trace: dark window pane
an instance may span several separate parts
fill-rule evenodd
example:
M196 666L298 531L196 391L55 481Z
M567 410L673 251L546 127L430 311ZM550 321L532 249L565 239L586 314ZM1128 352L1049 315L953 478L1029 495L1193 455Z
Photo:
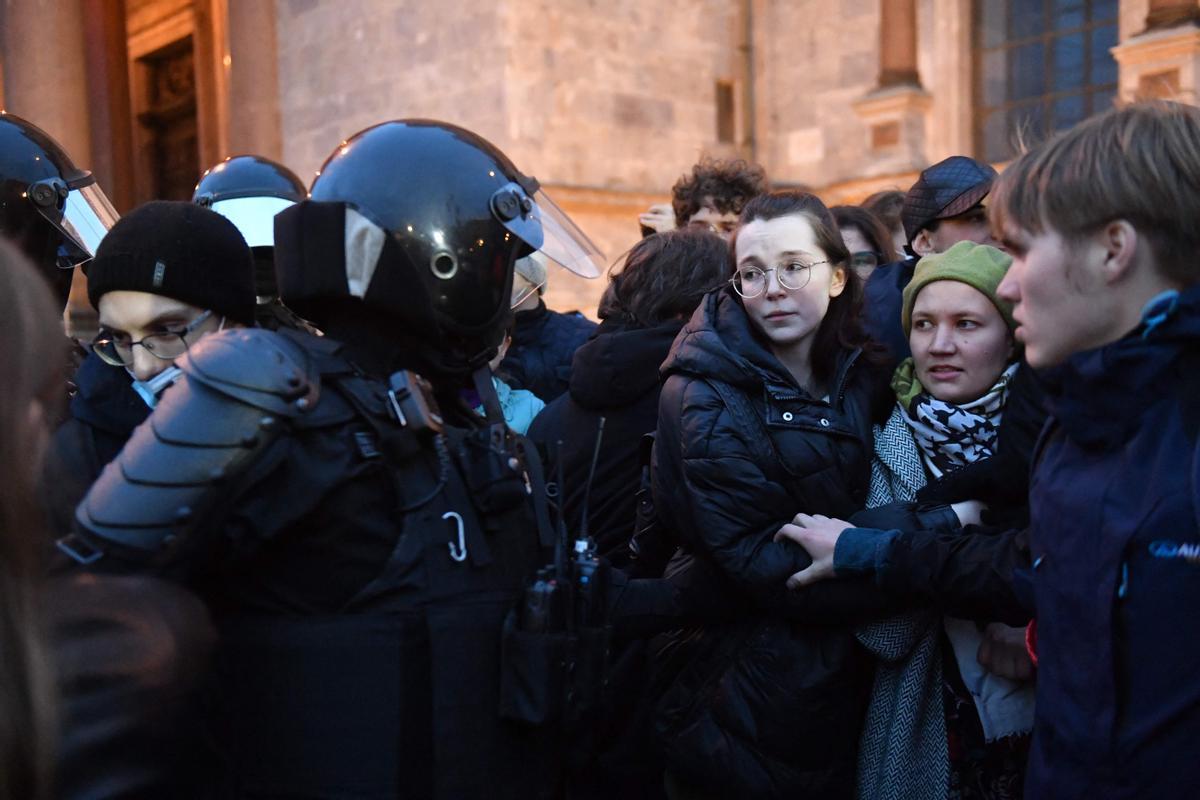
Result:
M1008 136L1007 114L1003 111L994 111L986 116L982 130L982 144L983 150L982 157L988 161L1000 161L1008 159L1014 152Z
M1054 0L1051 11L1055 28L1059 30L1071 29L1080 27L1084 24L1086 0Z
M1091 101L1090 114L1096 114L1101 113L1112 108L1116 94L1115 90L1109 89L1091 92Z
M1079 94L1061 98L1054 103L1053 112L1054 116L1053 123L1055 130L1061 130L1072 126L1083 119L1086 115L1085 95Z
M1109 50L1117 44L1117 29L1115 25L1109 25L1093 30L1091 37L1091 63L1090 84L1099 85L1117 83L1117 65Z
M988 48L997 47L1006 41L1007 37L1006 23L1008 8L1007 0L978 0L980 5L981 37L983 47Z
M1110 20L1115 21L1118 14L1118 0L1091 0L1091 12L1090 17L1092 21L1106 21Z
M981 72L980 79L982 83L981 97L984 107L991 107L1003 104L1007 101L1007 68L1008 54L1006 50L997 50L985 53L981 59Z
M1020 39L1041 34L1045 30L1044 19L1044 0L1010 0L1010 28L1012 39Z
M1085 36L1082 32L1059 37L1053 41L1053 67L1052 76L1054 91L1060 91L1082 88L1085 78Z
M1044 46L1040 41L1011 49L1010 68L1012 74L1011 99L1016 100L1031 98L1044 94L1046 90Z

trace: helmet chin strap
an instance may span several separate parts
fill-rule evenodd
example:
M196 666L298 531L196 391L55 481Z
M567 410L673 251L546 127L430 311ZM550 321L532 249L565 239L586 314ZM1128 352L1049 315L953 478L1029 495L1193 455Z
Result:
M487 421L491 425L506 424L493 381L490 367L486 363L476 369L472 374L475 389L480 399L485 412Z

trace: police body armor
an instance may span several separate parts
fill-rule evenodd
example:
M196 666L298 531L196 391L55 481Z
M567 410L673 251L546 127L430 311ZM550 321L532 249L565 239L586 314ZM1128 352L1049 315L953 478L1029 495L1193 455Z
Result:
M153 570L196 586L214 610L223 637L214 738L229 766L228 796L349 797L539 797L552 791L556 758L545 731L500 719L501 630L541 561L536 510L529 500L541 475L519 440L488 425L468 430L447 425L423 402L415 375L397 373L388 383L361 375L340 353L338 343L301 333L237 330L207 336L179 362L184 374L78 507L76 532L58 545L75 560L113 569Z

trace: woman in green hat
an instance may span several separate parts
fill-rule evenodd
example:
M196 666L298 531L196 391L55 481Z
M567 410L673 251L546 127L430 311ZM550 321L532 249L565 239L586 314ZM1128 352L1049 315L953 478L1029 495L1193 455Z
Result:
M876 679L860 745L857 796L863 798L1019 797L1033 716L1032 668L1020 647L1001 669L990 657L1010 641L1022 642L1023 631L998 624L984 626L925 608L861 627L856 637L877 659ZM919 489L951 472L992 455L1017 360L1010 306L995 293L1011 263L1011 257L993 247L962 241L945 252L922 259L903 295L902 322L913 353L895 371L891 385L897 399L887 423L877 428L868 508L913 501ZM786 525L780 536L799 540Z

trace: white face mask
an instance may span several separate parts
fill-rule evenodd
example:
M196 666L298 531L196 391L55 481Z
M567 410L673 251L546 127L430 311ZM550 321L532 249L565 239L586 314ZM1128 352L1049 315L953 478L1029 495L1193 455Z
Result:
M150 409L154 409L163 391L177 380L182 374L182 370L172 364L157 375L147 381L133 380L131 384L133 388ZM132 378L133 373L126 367Z

